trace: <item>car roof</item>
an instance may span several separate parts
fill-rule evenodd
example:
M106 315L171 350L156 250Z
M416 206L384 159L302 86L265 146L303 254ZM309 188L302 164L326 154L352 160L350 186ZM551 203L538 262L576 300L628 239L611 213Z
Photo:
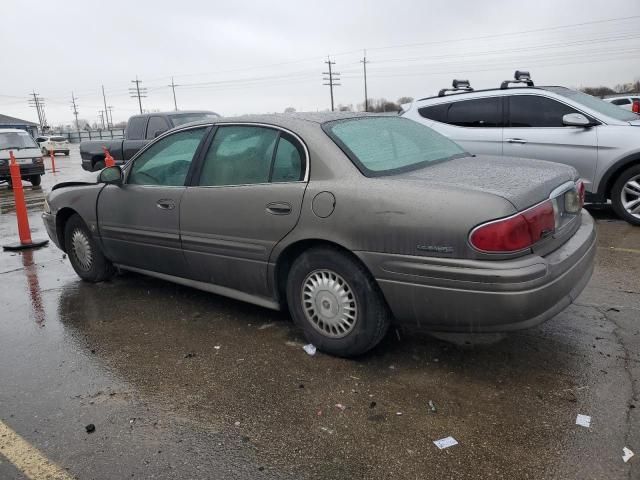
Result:
M551 91L549 89L561 89L572 90L566 87L555 85L548 85L544 86L526 86L520 87L498 88L483 89L468 91L455 92L441 96L439 95L421 98L415 101L421 101L437 99L445 99L450 97L467 96L472 96L478 93L495 92L504 94L528 92L539 90Z
M207 110L180 110L176 111L155 112L152 112L133 115L129 118L139 117L160 116L172 116L194 114L198 114L205 113L209 114L220 115L215 112Z

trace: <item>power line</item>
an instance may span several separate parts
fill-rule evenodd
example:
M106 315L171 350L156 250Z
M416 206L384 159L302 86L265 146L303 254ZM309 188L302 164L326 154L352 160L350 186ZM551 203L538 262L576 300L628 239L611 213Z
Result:
M335 65L335 62L331 61L330 57L327 57L327 59L324 63L328 65L328 72L323 72L323 75L328 75L328 77L323 77L323 81L328 81L328 83L322 84L330 87L331 107L331 111L334 111L334 100L333 87L342 85L336 82L340 81L339 73L332 71L332 65Z
M181 86L174 83L174 79L175 78L171 77L171 84L167 86L170 87L171 87L173 92L173 96L174 104L175 111L178 111L176 96L175 89L176 86Z
M145 98L147 90L146 88L141 88L140 85L142 82L136 75L136 80L131 80L131 83L135 83L135 88L130 86L129 93L131 98L136 98L138 99L140 115L143 113L141 98Z

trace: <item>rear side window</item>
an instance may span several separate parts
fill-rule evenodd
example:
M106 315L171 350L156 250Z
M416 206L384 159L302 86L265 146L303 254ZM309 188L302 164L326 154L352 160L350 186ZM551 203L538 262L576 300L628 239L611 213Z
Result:
M625 98L621 99L616 99L610 102L613 104L616 105L626 105L631 103L631 101L629 99Z
M436 105L424 107L418 109L419 114L423 117L429 119L443 123L447 123L447 115L450 104L448 103L444 104Z
M322 126L325 131L347 155L365 176L382 176L417 169L433 163L467 155L462 148L452 141L431 129L419 123L399 117L364 117L330 122Z
M247 126L223 126L218 129L205 159L200 177L199 186L208 186L241 185L261 183L267 183L269 180L274 152L278 138L278 131L270 128Z
M63 142L67 140L65 137L59 136L54 136L50 137L50 140L54 142Z
M502 127L502 103L500 98L482 98L455 102L450 105L447 116L447 123L458 126L467 127L483 128Z
M579 113L574 109L564 104L554 100L539 96L533 95L516 95L509 98L509 118L507 126L516 128L527 127L564 127L562 117L567 114L574 113Z
M147 128L146 138L149 139L155 138L156 134L163 133L169 129L169 127L166 121L163 117L155 116L151 116L149 120Z
M126 135L127 139L134 140L140 140L144 139L145 128L146 122L146 117L132 117L128 123Z
M304 154L299 144L292 139L289 139L287 135L282 134L278 142L272 169L270 182L286 182L299 181L303 179L304 159Z

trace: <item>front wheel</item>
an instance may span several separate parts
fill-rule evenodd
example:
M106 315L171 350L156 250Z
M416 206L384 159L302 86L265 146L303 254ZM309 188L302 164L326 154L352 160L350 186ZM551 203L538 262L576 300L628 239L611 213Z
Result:
M65 151L62 153L66 156L69 156L69 151Z
M625 170L616 181L613 186L611 193L611 199L614 210L619 217L634 225L640 225L640 165L636 165Z
M96 241L85 223L79 215L75 214L69 218L64 228L65 249L68 255L73 268L80 278L85 281L94 283L106 280L115 274L115 268L109 260L105 258L99 245Z
M33 187L34 186L40 186L41 184L41 179L42 181L41 175L31 175L29 178L29 180Z
M352 357L362 354L376 346L386 334L391 318L390 311L375 281L367 270L352 256L340 250L329 247L309 249L296 259L291 268L287 281L287 302L294 321L303 331L307 339L321 350L334 355L345 357Z

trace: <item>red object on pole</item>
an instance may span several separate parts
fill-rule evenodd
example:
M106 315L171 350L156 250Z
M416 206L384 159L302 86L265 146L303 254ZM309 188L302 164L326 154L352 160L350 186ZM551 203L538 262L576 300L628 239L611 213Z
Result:
M51 151L50 152L50 156L52 167L52 172L55 173L56 173L55 162L55 154L53 150Z
M22 183L20 168L16 161L13 151L9 151L11 183L14 194L15 207L18 225L19 243L7 245L4 245L3 248L9 250L16 250L43 246L48 243L48 240L32 242L28 218L26 205Z
M111 155L105 145L103 148L105 155L105 165L106 167L110 167L115 166L115 161L113 157Z

